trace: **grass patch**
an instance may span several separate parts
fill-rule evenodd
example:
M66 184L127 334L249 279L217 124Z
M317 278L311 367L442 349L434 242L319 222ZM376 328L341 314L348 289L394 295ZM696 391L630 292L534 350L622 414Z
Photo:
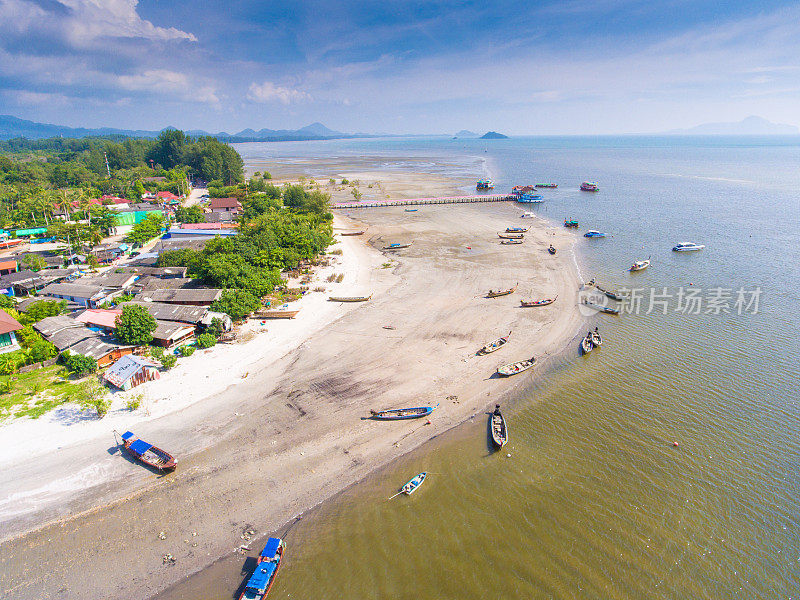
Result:
M0 420L27 416L35 419L62 404L79 400L85 385L81 382L75 382L64 379L67 373L65 367L61 365L52 366L25 373L1 377L0 389L4 392L0 397Z

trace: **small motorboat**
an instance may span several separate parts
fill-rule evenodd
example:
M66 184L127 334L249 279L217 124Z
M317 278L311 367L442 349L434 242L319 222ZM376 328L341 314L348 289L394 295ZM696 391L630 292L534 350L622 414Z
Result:
M434 406L430 406L410 408L394 409L380 411L370 410L371 418L377 420L403 420L420 418L428 416L440 405L438 404Z
M596 285L597 290L606 295L607 297L620 302L624 301L627 297L614 291L604 289L598 285Z
M564 223L564 227L571 228L578 228L579 224L577 220L571 220L565 219Z
M536 215L532 213L526 212L519 216L522 218L535 218Z
M518 374L529 369L536 364L536 357L532 357L529 359L508 364L497 367L497 373L502 376L510 376Z
M134 458L147 465L156 469L163 471L173 470L177 464L177 460L171 455L165 451L137 437L130 431L126 431L121 437L123 442L123 446L127 453Z
M648 268L651 264L649 257L647 260L635 261L630 268L629 271L634 272L643 270Z
M404 242L402 243L392 243L388 245L383 247L383 250L396 250L409 247L412 245L412 242Z
M583 299L583 304L599 312L602 312L607 314L618 315L620 314L620 310L615 308L604 306L593 302L587 299Z
M554 183L539 183L534 185L536 186L534 187L539 188L554 189L558 187L558 184Z
M505 245L513 245L520 244L524 243L524 240L518 239L504 239L500 241L500 244Z
M372 293L368 296L349 296L351 297L343 296L330 296L328 301L339 302L362 302L370 300L372 296Z
M516 285L511 288L507 290L500 290L496 291L490 290L486 297L489 298L494 298L509 295L515 292L518 286L518 282Z
M549 254L554 255L556 255L557 251L555 247L551 244L548 249Z
M367 231L365 230L358 230L360 231L346 232L342 232L338 235L343 236L357 236L362 235Z
M508 434L506 422L500 410L500 406L498 403L489 418L489 424L493 445L500 450L508 441Z
M593 346L598 347L602 345L602 338L597 327L593 332L589 332L591 333L591 339Z
M511 333L510 331L506 336L499 338L491 343L487 344L479 350L476 354L483 355L491 353L497 350L507 343L510 337Z
M398 493L389 498L389 500L401 494L409 495L415 492L419 488L426 478L428 472L422 472L417 475L406 483L405 485L401 487Z
M597 183L593 182L585 181L579 186L582 191L587 191L594 192L599 191L599 187Z
M678 244L672 248L673 251L678 252L698 251L704 249L705 245L693 243L694 242L684 242Z
M476 186L476 190L488 190L494 188L494 182L490 179L482 179L477 181Z
M582 340L580 346L582 354L586 354L595 348L593 341L592 332L590 331Z
M409 208L405 209L405 212L416 212L419 210L415 208L411 209L407 209Z
M528 231L530 227L509 227L506 229L506 233L524 233Z
M599 238L606 237L607 234L596 230L588 230L584 235L584 237L591 238Z
M521 301L521 307L534 307L545 306L554 303L558 296L554 296L556 297L546 299L530 301Z
M502 239L523 239L524 237L524 233L498 233L498 236Z
M256 566L254 571L238 600L263 600L267 596L276 577L281 564L285 546L283 540L276 538L269 538L266 545L258 557Z

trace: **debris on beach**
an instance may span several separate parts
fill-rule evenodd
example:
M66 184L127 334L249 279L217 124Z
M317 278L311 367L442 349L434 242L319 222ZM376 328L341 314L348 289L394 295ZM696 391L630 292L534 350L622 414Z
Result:
M450 395L446 397L446 400L451 401L454 403L459 403L457 395Z
M162 560L163 564L171 566L176 564L177 560L174 556L168 553L163 555Z
M165 540L166 538L166 533L163 531L161 531L160 533L159 531L158 538L161 540Z
M250 550L249 546L243 545L238 546L234 551L244 555L246 553Z

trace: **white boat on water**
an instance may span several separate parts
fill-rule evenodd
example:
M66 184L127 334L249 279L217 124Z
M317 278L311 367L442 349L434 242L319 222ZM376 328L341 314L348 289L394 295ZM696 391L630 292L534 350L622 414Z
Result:
M646 259L648 260L635 261L629 270L633 272L634 271L638 271L646 269L651 265L650 259Z
M673 247L672 250L676 252L698 251L705 248L705 245L699 244L692 242L682 242Z

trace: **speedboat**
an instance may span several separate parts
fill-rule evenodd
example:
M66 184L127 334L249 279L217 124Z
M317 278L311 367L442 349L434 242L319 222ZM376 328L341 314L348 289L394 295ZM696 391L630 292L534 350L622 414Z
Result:
M593 182L585 181L581 184L580 189L583 191L599 191L599 187L597 183Z
M588 230L584 235L584 237L591 238L597 238L606 237L607 234L605 233L594 230Z
M674 251L679 252L694 251L698 251L704 249L705 245L693 243L694 242L684 242L678 244L671 249Z
M490 179L477 180L476 187L477 190L486 190L494 188L494 182Z
M638 271L646 269L651 265L650 259L646 259L648 260L635 261L629 270L633 272L634 271Z

